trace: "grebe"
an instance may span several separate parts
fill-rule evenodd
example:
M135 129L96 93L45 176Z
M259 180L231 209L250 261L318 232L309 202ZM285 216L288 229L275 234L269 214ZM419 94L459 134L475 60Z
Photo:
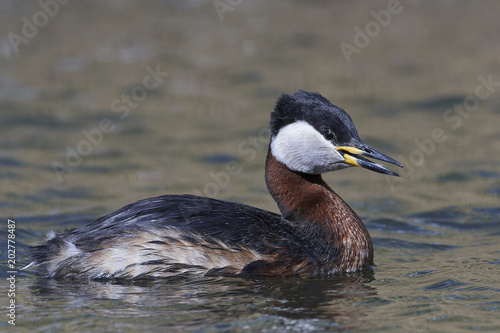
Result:
M394 176L398 174L361 156L384 161L402 167L399 162L371 148L362 142L350 117L344 110L335 106L320 94L300 91L293 94L284 94L278 99L270 120L271 139L265 166L265 178L268 189L281 211L280 215L243 204L189 195L167 195L138 201L62 235L51 233L45 243L29 249L33 260L29 266L37 267L40 275L53 278L124 279L166 277L182 274L253 276L325 275L359 270L373 265L373 247L368 231L358 216L322 179L321 174L354 166L358 166L377 172Z

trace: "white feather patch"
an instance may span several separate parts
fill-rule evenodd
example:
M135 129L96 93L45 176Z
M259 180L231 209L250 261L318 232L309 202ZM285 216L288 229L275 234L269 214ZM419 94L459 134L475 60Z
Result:
M51 230L47 232L45 241L48 241L56 237L56 233L52 230Z
M66 246L64 256L67 258L81 254L81 251L70 241L65 241Z
M271 147L271 151L278 161L286 165L289 169L310 174L318 174L345 168L348 164L342 163L346 159L336 150L336 146L328 140L312 126L305 121L297 121L280 129L277 135L272 138Z

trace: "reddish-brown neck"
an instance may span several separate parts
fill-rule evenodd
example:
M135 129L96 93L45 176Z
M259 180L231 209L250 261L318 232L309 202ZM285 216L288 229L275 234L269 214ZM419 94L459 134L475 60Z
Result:
M311 232L311 238L321 237L323 242L322 247L333 250L329 251L335 254L335 258L330 258L340 270L349 271L373 265L373 251L371 239L366 228L357 215L323 180L321 175L312 175L293 171L277 160L269 150L266 162L266 183L271 194L278 204L284 218L288 220L306 233L306 230L319 230L320 235L316 232ZM318 238L310 241L319 242Z

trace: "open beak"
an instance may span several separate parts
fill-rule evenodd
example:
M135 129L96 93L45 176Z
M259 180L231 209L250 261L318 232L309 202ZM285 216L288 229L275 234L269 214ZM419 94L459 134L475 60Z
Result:
M395 176L399 176L399 174L380 165L372 162L367 159L362 157L363 156L386 162L396 165L400 167L404 167L400 163L386 155L379 152L365 145L360 148L349 146L343 146L336 148L343 156L345 159L345 163L355 166L361 167L377 172L384 174Z

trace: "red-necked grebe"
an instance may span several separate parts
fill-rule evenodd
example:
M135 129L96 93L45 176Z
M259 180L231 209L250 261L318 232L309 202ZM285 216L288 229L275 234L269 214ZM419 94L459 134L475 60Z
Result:
M265 167L266 183L270 193L278 205L281 215L242 204L188 195L167 195L138 201L65 234L59 235L51 234L45 243L31 248L32 263L28 266L36 267L40 275L57 278L114 279L167 277L184 274L258 276L325 275L359 270L373 265L373 246L368 232L358 215L322 180L321 173L357 166L381 173L396 176L395 172L362 157L368 157L401 166L397 161L369 147L362 142L349 115L319 94L300 91L293 94L283 94L277 102L270 121L271 139Z

